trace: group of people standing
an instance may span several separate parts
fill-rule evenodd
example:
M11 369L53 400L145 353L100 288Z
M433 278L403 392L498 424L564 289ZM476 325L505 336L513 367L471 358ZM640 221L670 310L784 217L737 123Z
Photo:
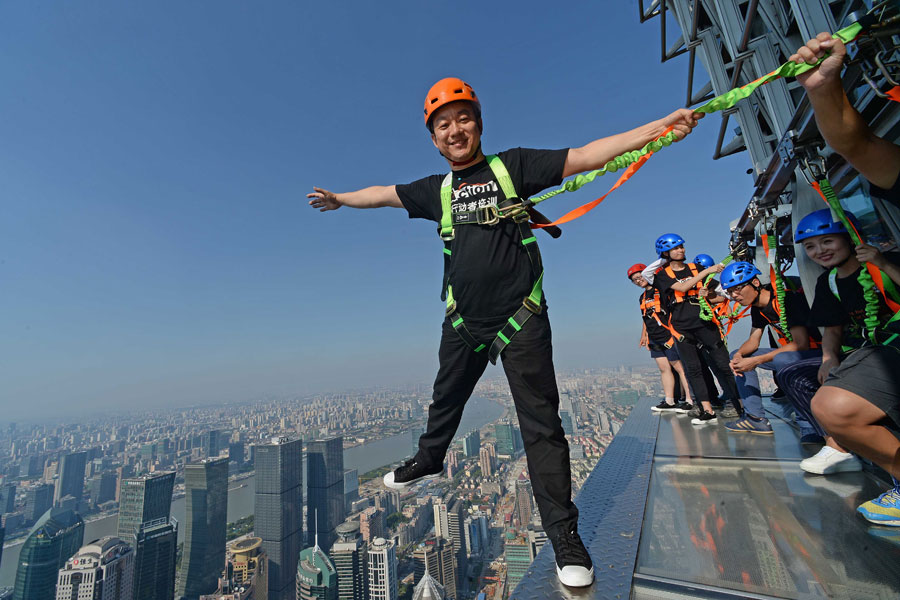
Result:
M750 261L711 264L703 254L686 264L683 238L673 233L658 238L655 247L659 259L649 265L635 264L627 270L627 278L643 289L639 299L643 323L640 345L647 346L661 370L664 397L653 410L689 414L694 425L705 425L725 416L725 430L770 436L774 432L762 406L758 369L771 370L782 393L795 411L802 444L820 444L822 449L799 464L809 474L826 475L863 469L862 457L883 468L893 477L894 488L858 507L858 512L872 524L900 527L900 323L890 283L900 284L900 252L883 252L864 241L864 226L854 214L844 211L853 232L863 237L855 244L843 220L828 207L810 212L798 220L792 237L809 259L821 267L810 306L802 289L790 289L772 267L768 278ZM869 181L872 196L900 207L900 147L875 136L843 93L839 70L846 52L841 42L822 33L793 55L792 60L814 63L824 57L820 67L797 78L808 92L820 131L827 142ZM750 310L751 330L748 339L728 354L725 333L711 307L731 301ZM709 382L708 370L714 373L724 398L734 409L712 410L719 391ZM877 291L866 289L867 262L878 274ZM773 341L772 348L760 348L767 328ZM675 375L686 381L678 395Z

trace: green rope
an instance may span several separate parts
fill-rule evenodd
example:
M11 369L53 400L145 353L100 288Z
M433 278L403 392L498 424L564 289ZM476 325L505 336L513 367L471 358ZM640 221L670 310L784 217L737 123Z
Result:
M565 181L560 188L530 199L532 203L536 204L565 192L574 192L598 177L625 168L650 153L672 144L676 139L675 131L650 142L640 149L626 152L612 159L600 169L577 175L572 179ZM707 114L733 107L737 102L749 96L760 86L783 77L794 77L817 67L825 57L814 64L787 62L774 71L754 81L720 95L694 110L694 112ZM848 43L857 37L862 29L862 24L855 23L835 33L834 37Z
M708 301L705 297L700 297L700 316L702 320L708 321L712 321L714 317L713 311ZM734 258L730 255L723 259L720 263L727 266ZM704 288L714 278L715 274L709 274L704 281Z
M773 258L772 269L775 275L775 281L771 282L774 287L779 308L778 314L780 327L785 339L789 342L793 341L792 335L788 327L786 315L785 296L786 298L785 286L783 276L779 267L776 253ZM776 248L775 237L775 233L771 232L767 237L768 244L767 253L768 258L768 251L775 252Z

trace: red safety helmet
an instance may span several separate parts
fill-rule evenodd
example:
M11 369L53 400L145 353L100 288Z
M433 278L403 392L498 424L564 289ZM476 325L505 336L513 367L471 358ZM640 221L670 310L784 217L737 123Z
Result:
M630 280L635 273L642 272L648 266L642 263L638 263L631 266L627 271L627 278Z
M480 114L481 105L472 87L461 79L453 77L449 77L441 80L434 84L427 93L424 105L424 117L426 126L428 126L430 119L435 111L439 108L452 102L463 100L472 102L476 107L476 111Z

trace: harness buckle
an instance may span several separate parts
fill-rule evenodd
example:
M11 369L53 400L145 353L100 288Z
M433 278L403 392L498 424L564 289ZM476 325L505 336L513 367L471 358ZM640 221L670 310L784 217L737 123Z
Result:
M520 200L517 202L510 200L508 204L500 207L499 214L501 218L509 218L518 223L528 220L530 216L527 210L529 206L525 201Z
M499 223L500 215L499 211L496 206L492 205L480 207L476 210L476 219L478 224L487 225L495 225Z
M455 300L449 304L446 308L445 312L445 316L449 317L451 315L456 312L457 306L457 304Z
M441 228L439 226L438 231L440 239L445 242L449 242L455 239L455 228L451 228L449 234L445 234L441 232Z
M541 306L532 301L530 297L526 297L523 301L524 307L534 314L539 315L541 314L542 310Z

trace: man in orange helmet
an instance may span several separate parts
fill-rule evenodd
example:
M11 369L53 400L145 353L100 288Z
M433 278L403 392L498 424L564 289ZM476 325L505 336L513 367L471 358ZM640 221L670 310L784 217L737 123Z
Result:
M441 476L445 454L457 430L465 404L488 363L501 358L516 407L534 493L544 527L555 550L559 580L569 586L587 586L593 582L593 563L577 532L578 511L571 499L571 478L568 446L558 414L559 398L552 359L551 331L541 285L543 270L536 240L528 225L528 206L523 200L561 182L564 177L599 168L620 153L638 149L661 136L671 126L679 139L688 134L702 116L685 108L624 133L598 139L582 147L557 150L513 149L486 157L481 148L483 126L480 101L471 86L458 78L446 78L433 85L426 97L423 116L432 141L450 167L450 174L434 175L403 185L375 186L339 194L315 187L309 205L326 212L345 206L356 208L396 207L405 209L411 218L423 218L439 223L445 258L444 293L448 305L439 350L439 365L425 433L420 437L418 454L384 477L385 486L402 489L422 479Z

